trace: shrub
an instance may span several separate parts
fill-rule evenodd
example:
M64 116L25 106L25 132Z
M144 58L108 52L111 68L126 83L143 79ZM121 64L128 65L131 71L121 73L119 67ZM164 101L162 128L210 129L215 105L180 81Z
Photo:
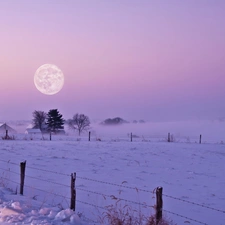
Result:
M6 135L2 137L2 140L15 140L15 137L13 136Z
M140 209L138 210L132 209L132 207L128 205L122 205L119 199L113 206L113 204L106 207L106 211L101 215L104 215L100 218L100 222L101 224L118 225L174 225L174 223L163 218L162 220L157 223L155 217L156 216L152 216L148 217L142 214Z

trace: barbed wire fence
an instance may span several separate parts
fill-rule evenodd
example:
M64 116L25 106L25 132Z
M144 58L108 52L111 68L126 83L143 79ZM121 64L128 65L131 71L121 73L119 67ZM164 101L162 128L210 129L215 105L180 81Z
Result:
M212 207L192 201L187 200L166 194L162 193L162 188L163 187L158 187L153 190L148 190L127 185L125 181L120 184L114 183L81 176L77 176L76 173L67 174L60 172L48 170L42 168L38 168L33 166L26 165L26 161L20 163L20 172L15 171L16 167L18 169L19 165L17 163L0 159L0 163L1 162L5 163L5 167L1 164L0 171L0 185L5 186L12 182L16 187L15 194L19 194L23 195L24 189L25 187L25 193L28 189L31 190L35 190L52 196L55 206L57 203L59 207L63 208L62 204L57 202L56 197L58 197L63 201L64 207L69 208L75 211L76 209L76 204L82 204L95 209L100 210L103 212L107 210L107 205L104 206L96 204L87 200L79 199L83 195L76 192L83 193L87 193L89 197L90 195L101 196L105 199L109 199L106 203L112 204L112 202L122 202L126 204L137 205L138 207L142 207L146 209L155 209L156 220L161 220L163 212L179 217L198 224L203 224L207 225L207 223L198 220L169 210L168 209L164 209L162 201L163 198L172 199L178 202L189 204L205 209L218 212L225 215L225 210ZM92 189L90 184L88 188L81 187L85 185L76 186L76 182L77 180L97 183L103 185L113 186L119 188L131 190L137 192L142 192L147 193L152 195L156 195L156 203L153 205L148 204L145 202L136 201L129 199L124 198L117 194L113 195L102 193ZM32 175L24 173L28 170L33 171L34 173L38 171L44 173L44 175L48 174L52 174L65 177L68 180L68 184L58 182L51 180L51 176L45 177L45 178ZM96 224L100 223L99 222L85 216L87 215L82 215L85 219ZM32 180L38 180L41 187L39 187L32 185ZM56 185L60 187L61 192L57 193L55 189ZM50 190L43 187L47 185L53 188ZM37 197L34 193L33 200ZM14 176L10 177L12 173ZM12 164L13 168L10 168ZM64 190L69 190L65 192ZM69 182L70 177L70 184Z

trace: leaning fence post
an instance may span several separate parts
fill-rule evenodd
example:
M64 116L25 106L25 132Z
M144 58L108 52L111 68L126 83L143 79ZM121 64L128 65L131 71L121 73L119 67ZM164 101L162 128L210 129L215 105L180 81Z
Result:
M201 144L202 135L200 135L199 144Z
M156 224L158 224L162 218L162 211L163 205L162 194L163 188L161 187L157 187L156 190Z
M51 140L51 131L50 133L50 142Z
M71 199L70 210L71 208L74 212L75 211L76 201L76 191L75 187L76 173L71 173Z
M89 142L91 137L91 132L89 130Z
M133 136L131 132L131 143L132 141Z
M168 142L172 141L171 140L170 137L170 133L168 133Z
M24 185L25 175L26 161L22 162L20 164L20 194L23 195Z

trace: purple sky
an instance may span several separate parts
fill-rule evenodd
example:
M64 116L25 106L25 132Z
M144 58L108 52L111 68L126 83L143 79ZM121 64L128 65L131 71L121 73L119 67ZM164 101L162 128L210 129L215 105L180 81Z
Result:
M86 114L93 119L120 116L126 119L144 119L154 121L168 121L192 119L211 119L225 116L225 1L199 0L178 1L116 0L112 1L100 0L34 0L20 1L9 0L0 2L0 74L1 78L0 113L0 121L19 119L31 119L33 110L47 110L57 107L66 119L70 118L77 112ZM52 63L56 65L63 71L65 78L65 84L61 92L52 96L43 95L36 88L33 81L34 74L38 67L46 63Z

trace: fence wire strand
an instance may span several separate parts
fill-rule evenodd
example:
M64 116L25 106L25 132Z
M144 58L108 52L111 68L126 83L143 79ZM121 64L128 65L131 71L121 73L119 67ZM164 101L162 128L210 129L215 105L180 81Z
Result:
M91 206L95 208L100 208L98 209L106 210L106 208L104 207L99 206L89 203L83 201L77 200L76 201L81 203L84 204Z
M209 225L205 223L191 218L181 215L177 213L172 212L168 210L164 210L163 208L163 211L170 214L175 215L179 217L187 219L191 221L196 222L200 224Z
M24 185L24 187L25 187L37 190L39 191L48 193L54 195L67 199L71 200L69 199L71 198L62 195L60 194L59 194L49 191L34 187L28 185Z
M13 181L10 179L3 177L1 178L4 180L6 180L13 183L20 185L18 182Z
M50 183L54 184L59 185L70 188L70 186L68 185L63 184L56 182L43 179L40 178L27 175L25 176L27 177L38 180Z
M190 204L205 208L219 212L224 213L225 213L225 210L222 210L211 207L201 204L197 203L182 199L175 197L169 195L163 194L163 196L176 200L184 202Z
M21 174L17 172L15 172L10 170L10 168L6 169L4 168L0 168L0 170L7 172L13 173L19 175Z
M65 176L70 177L70 175L64 173L53 171L43 169L37 168L30 166L26 166L26 168L28 168L41 171L46 172L47 172L51 173Z
M115 186L122 188L125 188L135 190L138 192L139 191L146 192L154 194L154 192L152 191L147 190L135 187L132 187L121 184L121 185L113 183L102 181L89 178L85 177L77 176L77 178L90 181L104 184Z
M75 189L90 193L103 196L103 197L107 197L113 200L116 200L128 202L134 204L140 205L145 207L149 207L153 208L153 206L148 205L144 203L137 202L129 200L114 196L115 195L109 195L100 193L93 191L83 189L79 188L77 188Z
M17 163L14 163L9 160L8 161L2 160L0 159L1 162L4 162L10 164L19 166L18 165Z

